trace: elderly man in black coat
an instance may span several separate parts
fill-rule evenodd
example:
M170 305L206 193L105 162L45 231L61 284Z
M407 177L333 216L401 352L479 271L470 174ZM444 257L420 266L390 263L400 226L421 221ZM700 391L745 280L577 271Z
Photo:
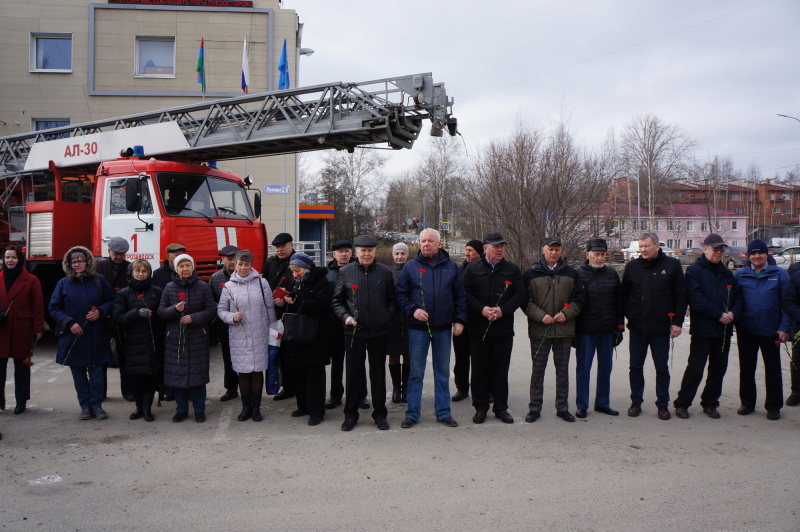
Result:
M605 264L607 248L606 240L594 238L587 243L585 262L578 267L577 271L585 292L584 306L576 322L576 417L586 418L589 404L590 378L592 363L596 351L598 363L594 410L608 415L617 416L620 412L610 407L610 380L613 362L613 348L622 341L624 326L624 317L621 298L621 283L617 271Z

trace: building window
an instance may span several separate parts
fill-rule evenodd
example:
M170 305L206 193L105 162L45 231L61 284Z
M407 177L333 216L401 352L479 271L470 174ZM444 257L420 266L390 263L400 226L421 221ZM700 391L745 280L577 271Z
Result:
M734 208L730 210L735 213L739 213L740 214L742 212L741 209L737 208Z
M792 213L792 209L790 208L784 208L784 214L790 214Z
M769 200L773 200L775 199L775 195L776 194L772 193L770 194L769 195Z
M691 193L690 195L690 199L696 199L696 195L695 193Z
M734 240L730 243L732 244L730 245L735 247L739 245L739 244L738 240Z
M621 230L624 231L626 230L626 220L622 219L624 220L621 220L620 227Z
M30 72L72 73L72 33L31 33L30 42Z
M760 211L760 207L754 207L754 214L758 214Z
M735 221L735 220L731 222L731 229L734 231L738 230L738 221Z
M34 118L32 121L32 130L38 131L56 128L70 125L70 118ZM45 135L45 140L51 140L61 138L69 138L68 132L55 135Z
M705 233L709 231L709 226L707 222L701 222L701 232Z
M175 36L136 36L135 64L136 66L135 77L174 78L175 52Z
M797 194L796 197L797 200L800 200L800 194Z
M680 240L668 239L665 246L674 250L680 248Z
M693 225L693 221L687 221L686 223L686 227L687 231L693 231L694 229ZM687 244L687 247L691 247L693 246L688 246Z
M790 200L790 195L788 194L781 194L780 197L783 200Z
M654 220L653 225L652 231L659 231L659 220Z
M667 223L667 230L672 231L680 231L681 229L681 223L680 221L676 221L668 220Z
M685 198L685 194L683 193L673 193L673 199L683 199Z
M780 207L774 207L773 209L773 213L775 214L779 214L780 212Z
M693 240L691 239L687 239L686 244L686 248L690 248L694 247L693 244Z
M740 201L741 199L741 194L731 194L730 196L730 200L735 201Z

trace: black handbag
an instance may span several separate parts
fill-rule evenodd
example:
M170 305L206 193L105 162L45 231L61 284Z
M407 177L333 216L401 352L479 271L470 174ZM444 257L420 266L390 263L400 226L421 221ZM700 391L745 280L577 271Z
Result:
M295 342L299 344L311 344L316 342L318 329L318 318L315 316L311 316L293 313L284 313L282 319L284 327L284 331L282 341Z

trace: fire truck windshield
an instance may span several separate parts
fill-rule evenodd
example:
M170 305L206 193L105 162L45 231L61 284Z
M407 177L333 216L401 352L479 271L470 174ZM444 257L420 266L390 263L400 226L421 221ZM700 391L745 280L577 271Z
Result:
M244 187L239 183L225 179L208 176L179 173L159 172L156 176L157 185L162 199L166 214L170 216L183 217L211 217L239 218L253 221L253 215Z

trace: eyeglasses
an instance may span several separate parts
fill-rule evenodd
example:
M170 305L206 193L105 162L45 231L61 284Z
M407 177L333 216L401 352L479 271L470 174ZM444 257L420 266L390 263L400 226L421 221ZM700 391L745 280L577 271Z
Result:
M71 264L77 264L86 263L86 260L81 259L79 260L73 260L72 259Z

